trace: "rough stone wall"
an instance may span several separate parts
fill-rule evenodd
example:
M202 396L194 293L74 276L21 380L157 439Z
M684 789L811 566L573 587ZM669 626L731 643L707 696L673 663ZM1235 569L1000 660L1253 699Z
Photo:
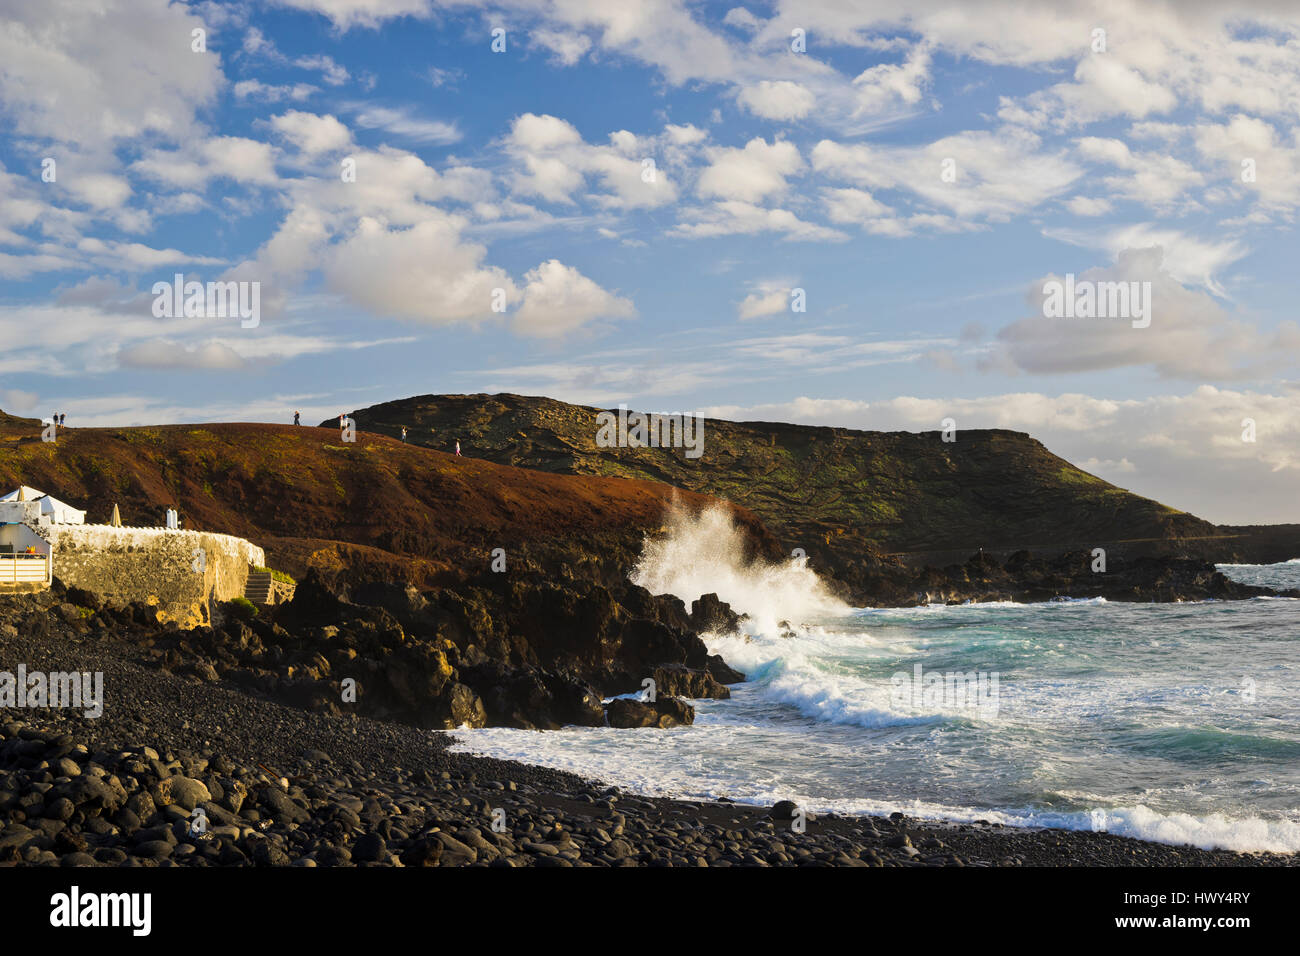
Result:
M211 622L211 604L243 595L250 565L265 566L264 550L239 537L205 532L151 528L120 528L104 525L50 525L35 529L53 546L53 574L66 585L87 589L116 604L140 600L157 606L163 619L177 621L183 628Z

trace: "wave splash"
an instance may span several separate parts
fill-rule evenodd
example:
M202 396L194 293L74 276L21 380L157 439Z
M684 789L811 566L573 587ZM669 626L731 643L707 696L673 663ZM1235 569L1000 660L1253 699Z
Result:
M781 563L745 560L745 541L727 509L717 504L697 514L675 503L668 513L668 534L645 542L640 559L629 578L654 594L674 594L688 605L704 594L715 593L738 613L750 615L746 629L761 634L778 635L783 621L798 625L817 618L848 614L850 607L834 596L802 557L793 557Z

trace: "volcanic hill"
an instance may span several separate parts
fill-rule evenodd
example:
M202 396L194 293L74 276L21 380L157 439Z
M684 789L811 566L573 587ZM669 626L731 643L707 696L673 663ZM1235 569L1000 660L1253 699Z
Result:
M964 560L979 549L1007 554L1023 549L1047 555L1102 547L1122 555L1169 554L1229 559L1239 533L1119 488L1068 463L1025 433L1003 430L965 430L946 443L939 432L879 432L762 422L706 421L702 457L689 460L681 449L597 447L597 409L536 397L477 394L420 396L376 405L352 413L360 429L396 436L406 425L410 442L450 450L459 439L465 454L506 464L556 473L615 476L662 482L730 501L755 513L788 550L803 548L816 563L848 581L863 581L873 567L900 559L914 566Z
M622 580L639 552L645 533L660 529L673 499L692 509L706 507L711 499L650 481L542 473L449 454L358 430L355 443L343 443L338 429L243 423L114 428L67 428L53 443L41 442L38 422L0 417L0 488L29 484L88 511L87 521L105 523L117 503L124 525L160 526L166 507L178 508L183 527L245 536L265 549L269 565L299 577L312 567L329 578L383 580L426 586L455 583L487 570L493 549L503 548L512 569L538 562L549 572L601 581ZM775 555L776 544L752 513L733 509L754 550Z

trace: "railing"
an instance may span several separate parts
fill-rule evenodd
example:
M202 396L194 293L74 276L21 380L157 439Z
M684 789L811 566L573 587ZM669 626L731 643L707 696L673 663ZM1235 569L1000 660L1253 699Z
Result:
M33 555L19 554L17 555L0 555L0 585L22 583L47 583L49 576L49 556L39 554Z

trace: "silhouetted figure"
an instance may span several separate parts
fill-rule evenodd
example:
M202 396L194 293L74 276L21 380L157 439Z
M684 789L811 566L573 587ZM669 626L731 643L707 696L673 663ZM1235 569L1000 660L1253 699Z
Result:
M64 413L60 413L59 417L59 426L63 426L65 422L66 414Z
M300 425L300 413L297 411L295 411L294 416L294 420L293 424L296 426Z

